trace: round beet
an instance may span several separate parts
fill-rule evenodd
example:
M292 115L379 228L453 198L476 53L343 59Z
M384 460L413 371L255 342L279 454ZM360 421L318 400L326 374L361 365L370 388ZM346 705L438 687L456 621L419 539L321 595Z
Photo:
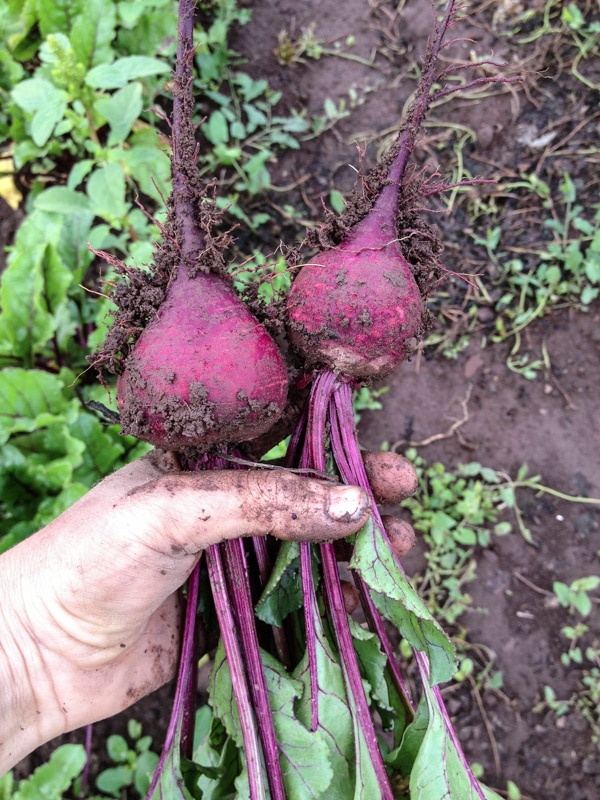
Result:
M392 548L398 558L402 558L410 552L416 543L416 536L413 527L407 522L396 517L386 515L381 518Z
M287 393L287 372L276 344L238 297L230 284L218 275L199 273L192 279L181 265L156 320L146 327L126 360L124 371L118 381L118 401L123 431L166 450L197 449L206 450L220 443L247 441L265 432L282 413Z
M415 493L418 487L418 477L414 465L406 458L398 453L390 452L375 452L363 451L362 455L365 468L373 494L378 502L391 503L397 503Z
M287 320L290 339L309 366L325 367L348 376L362 379L381 378L389 374L410 354L414 340L423 323L424 303L410 267L403 256L394 232L393 217L385 205L376 205L375 209L351 230L347 238L337 247L320 252L310 263L303 266L293 284L287 301ZM380 197L387 201L387 192Z

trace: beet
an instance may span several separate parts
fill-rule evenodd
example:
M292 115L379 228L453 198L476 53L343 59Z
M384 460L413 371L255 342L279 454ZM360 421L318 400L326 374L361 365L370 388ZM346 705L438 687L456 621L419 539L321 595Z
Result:
M193 279L185 266L181 264L155 320L145 328L125 362L125 368L118 381L118 398L122 430L163 449L180 450L192 447L202 450L230 441L239 442L250 440L265 432L282 413L287 393L287 371L277 347L267 332L255 319L226 280L217 275L199 272Z
M418 286L397 240L394 223L397 188L389 185L381 194L372 210L336 248L323 251L302 268L289 293L287 307L288 330L291 342L304 358L306 366L326 367L347 376L364 379L386 377L410 354L423 322L424 306Z

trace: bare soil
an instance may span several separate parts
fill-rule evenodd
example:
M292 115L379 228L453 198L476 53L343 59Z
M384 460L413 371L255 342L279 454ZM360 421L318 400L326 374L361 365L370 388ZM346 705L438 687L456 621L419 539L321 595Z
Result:
M535 545L528 545L518 533L496 539L491 547L477 553L477 578L468 586L474 608L459 619L469 642L486 650L503 676L503 690L474 692L468 683L447 690L447 701L469 760L483 764L485 782L503 792L511 779L524 795L539 800L595 800L600 794L600 752L583 717L575 710L559 718L551 712L533 713L545 685L552 686L558 698L565 699L581 686L582 669L559 662L568 642L559 630L575 620L552 597L552 583L600 573L600 512L597 506L582 505L524 491L518 498ZM422 443L418 452L429 461L439 460L449 469L473 460L514 476L523 463L548 486L567 494L600 497L598 398L600 394L600 307L597 302L587 314L568 308L554 310L527 328L520 348L535 359L545 347L551 366L529 381L506 366L512 342L489 344L495 318L491 307L479 307L468 347L451 360L436 350L421 351L387 380L382 411L362 416L361 443L377 450L384 441L404 449L407 441ZM351 192L362 160L370 167L398 129L407 99L415 86L414 62L424 51L433 26L431 4L426 0L399 2L355 0L264 0L247 4L254 10L251 23L239 31L235 47L248 58L247 70L283 93L282 108L307 108L311 115L322 113L324 100L345 101L349 114L324 135L283 154L271 171L274 185L295 187L284 196L305 219L319 219L331 189ZM446 176L456 164L457 143L467 128L474 134L461 152L470 173L498 182L533 174L547 181L555 194L563 172L568 170L584 206L598 203L597 94L571 75L572 51L560 40L521 44L507 34L518 3L472 2L447 59L491 58L509 65L498 70L523 76L522 86L490 89L468 100L457 96L435 110L416 151L417 164ZM478 219L472 212L478 200L495 210L493 223L502 225L502 246L523 256L527 268L536 269L536 254L547 238L540 223L547 212L536 195L504 195L494 185L477 186L456 203L452 214L431 214L443 234L445 267L455 272L478 274L491 293L497 292L495 268L471 234L484 236L490 225L489 210ZM437 306L449 321L448 338L457 337L467 329L474 297L470 286L452 276L440 290ZM295 40L314 23L315 37L346 54L282 64L275 54L281 30ZM263 247L275 249L281 239L291 244L304 234L296 221L281 213L281 195L275 192L264 198L273 222L262 231ZM169 686L130 710L159 744L168 720ZM594 606L585 643L600 642L600 616ZM98 726L97 743L109 732L124 730L125 716ZM423 557L418 544L406 561L409 572L419 572ZM353 47L343 45L348 34L355 38ZM537 0L527 7L543 8ZM82 731L71 736L82 742Z

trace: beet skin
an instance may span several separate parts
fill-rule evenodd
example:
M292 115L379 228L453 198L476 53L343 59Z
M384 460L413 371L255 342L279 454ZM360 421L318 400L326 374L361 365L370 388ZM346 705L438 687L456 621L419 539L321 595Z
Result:
M182 265L155 320L145 328L125 362L124 370L118 381L118 400L123 432L132 434L162 449L205 451L221 443L247 441L265 433L282 413L287 393L287 371L276 344L237 296L232 286L218 275L199 273L191 279Z
M423 300L409 266L402 254L394 231L393 216L387 206L377 207L354 228L338 247L322 251L300 270L289 294L287 306L287 322L290 339L310 367L324 367L348 376L363 379L381 378L391 373L410 354L423 320Z

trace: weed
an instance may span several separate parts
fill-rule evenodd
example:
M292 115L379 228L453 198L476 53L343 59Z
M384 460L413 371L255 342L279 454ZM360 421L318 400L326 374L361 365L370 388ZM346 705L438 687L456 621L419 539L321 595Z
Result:
M354 396L354 410L355 420L358 425L362 416L362 412L367 411L375 411L380 410L384 407L378 399L389 390L389 387L382 387L378 389L372 387L364 386L355 391Z
M296 63L306 63L306 59L318 60L324 56L333 56L357 62L370 67L374 65L372 59L365 59L348 51L355 45L355 37L351 35L329 41L321 40L315 34L317 24L313 22L302 30L298 36L294 37L293 33L284 29L278 35L278 42L274 52L280 64L287 66Z
M119 798L123 795L125 789L132 787L140 798L144 798L147 794L156 767L159 759L158 755L151 750L152 736L142 736L142 725L131 718L127 726L128 739L120 735L112 735L107 738L106 747L109 758L114 765L100 772L96 779L96 786L100 791L109 796Z
M539 198L546 215L542 226L551 236L551 241L535 251L535 266L522 258L509 258L502 248L500 224L487 229L484 235L470 233L475 243L485 248L488 261L493 264L498 275L493 285L502 291L494 301L487 289L482 291L483 304L493 304L495 313L494 330L490 337L492 342L502 342L512 339L513 343L507 362L509 368L531 380L536 378L540 371L550 366L546 353L533 360L521 350L521 334L533 321L562 306L573 306L582 311L589 311L591 304L600 294L600 205L593 207L590 214L577 200L576 188L569 174L565 172L559 185L559 197L554 196L549 185L536 175L524 176L503 186L503 191L511 193L522 190Z
M600 504L600 499L567 495L542 484L540 475L528 476L527 464L521 466L515 479L501 471L472 462L458 466L453 473L437 461L429 465L412 449L405 454L414 464L419 477L419 490L416 496L403 501L403 506L410 511L415 529L419 530L427 547L425 554L427 566L422 576L418 576L419 589L435 614L449 624L455 622L473 601L464 587L476 577L476 549L490 547L494 537L509 534L513 528L511 522L502 518L507 510L514 512L517 529L529 544L535 543L525 523L517 498L517 492L522 489L532 490L539 494L547 494L572 502ZM600 585L600 578L591 577L577 581L567 587L561 584L555 591L560 602L581 611L591 603L587 593Z
M219 200L221 207L228 210L231 215L242 220L254 230L269 219L267 214L255 214L250 217L243 211L238 202L241 192L252 198L271 187L271 179L267 164L275 159L275 154L280 149L299 149L299 137L309 132L309 123L301 114L293 114L288 117L274 115L274 109L281 99L281 93L271 91L266 80L254 80L244 72L226 73L223 77L227 91L204 88L204 95L211 100L215 107L202 126L203 134L212 147L201 159L206 174L221 174L220 184L228 193Z
M475 578L476 570L475 548L489 546L493 535L505 535L511 531L511 523L498 520L504 503L499 486L500 480L496 472L476 463L459 466L456 472L449 471L439 462L429 465L412 449L405 454L415 465L419 478L419 491L417 497L406 500L403 504L411 513L414 527L422 533L427 549L425 555L427 566L422 576L418 578L419 590L436 616L448 623L454 623L463 612L471 606L472 600L464 586Z
M583 616L588 616L592 609L592 600L589 595L590 592L596 589L600 586L600 577L594 576L583 577L575 580L569 585L559 581L555 581L553 585L553 591L561 606L568 609L569 613L573 614L577 612ZM571 633L575 635L576 631Z
M592 740L600 749L600 649L597 642L583 649L579 641L588 631L588 627L581 622L575 625L562 627L561 631L569 641L568 649L561 654L561 662L566 667L577 667L581 669L580 686L565 700L558 699L555 690L547 684L543 689L543 698L533 709L534 714L549 711L560 717L577 710L589 724L592 734ZM570 588L580 583L595 589L600 582L590 582L590 578L583 578L578 581L574 581ZM579 610L576 605L569 605L569 611ZM588 590L576 589L577 596L582 591ZM587 602L582 607L587 612ZM557 595L561 600L562 590Z
M512 22L511 30L505 34L514 37L519 44L523 45L532 43L546 37L551 37L555 42L554 47L556 51L564 51L565 57L559 60L567 62L574 77L589 88L598 89L598 85L581 71L581 65L590 59L598 57L600 22L585 15L575 2L565 4L556 0L547 0L542 8L525 8L523 4L518 4L520 13L516 14Z
M86 762L86 755L84 747L78 744L63 744L52 753L47 763L41 765L29 776L16 785L12 770L0 777L0 797L4 800L24 800L24 798L43 798L47 800L59 800L68 794L73 787L75 782L81 775Z

